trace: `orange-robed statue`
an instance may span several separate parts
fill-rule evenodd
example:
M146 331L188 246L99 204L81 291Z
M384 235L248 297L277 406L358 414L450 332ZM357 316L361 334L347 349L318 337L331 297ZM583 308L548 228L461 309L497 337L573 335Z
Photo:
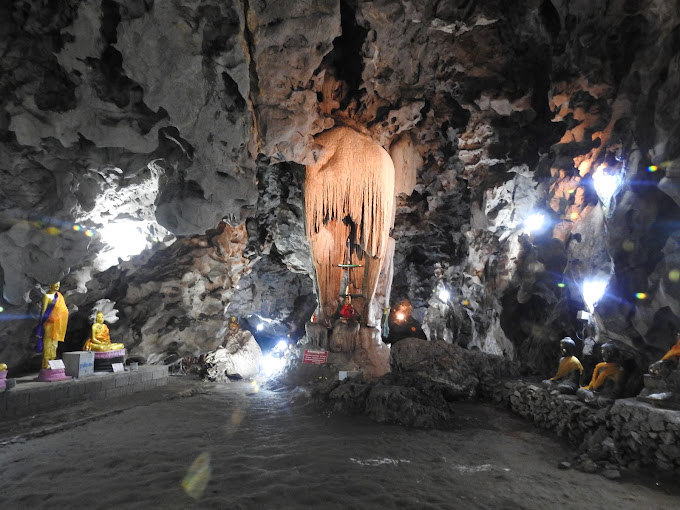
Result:
M124 344L120 343L111 343L110 335L108 326L104 322L104 315L102 311L98 311L96 314L96 319L92 326L90 339L89 337L82 348L86 351L105 352L124 349Z
M43 353L42 369L49 369L50 367L48 362L56 359L56 354L58 342L63 342L67 327L69 313L62 294L58 292L61 283L57 282L50 285L48 293L43 297L40 321L37 332L38 342L36 346L36 351Z

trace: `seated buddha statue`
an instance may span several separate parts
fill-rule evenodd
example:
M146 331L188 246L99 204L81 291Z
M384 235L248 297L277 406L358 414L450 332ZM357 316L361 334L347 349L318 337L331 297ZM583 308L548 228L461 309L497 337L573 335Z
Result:
M618 350L614 344L610 342L605 342L601 348L601 353L603 361L595 366L590 383L586 386L579 389L576 394L582 400L589 403L597 400L601 397L601 403L605 404L612 399L618 398L621 392L623 380L623 369L618 362Z
M240 330L240 326L239 325L236 317L232 315L230 319L230 321L228 325L228 330L230 333L234 333Z
M103 312L99 311L96 314L96 318L91 330L91 337L87 339L83 347L84 351L105 352L119 350L126 348L123 343L111 343L110 335L108 326L104 322L104 316Z
M543 387L550 390L555 389L563 394L575 394L579 387L580 377L583 371L583 367L576 355L576 346L573 340L569 337L565 337L560 341L560 345L562 356L556 374L551 378L542 382Z
M671 347L669 351L658 361L649 366L649 372L652 376L665 378L674 370L679 366L680 354L680 332L677 336L677 343Z

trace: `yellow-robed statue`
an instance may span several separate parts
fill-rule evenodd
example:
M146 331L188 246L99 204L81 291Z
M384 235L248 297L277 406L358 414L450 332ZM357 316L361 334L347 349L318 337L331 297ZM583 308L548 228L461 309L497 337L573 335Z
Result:
M104 315L102 311L97 311L95 321L92 326L90 339L89 337L82 348L86 351L105 352L125 349L124 344L120 343L111 343L110 335L108 326L104 322Z
M37 332L38 342L36 346L36 351L43 353L42 369L49 369L50 367L48 362L56 359L56 355L58 343L64 341L68 320L69 312L62 295L59 291L61 283L57 282L50 285L48 292L44 297L42 302L41 317Z

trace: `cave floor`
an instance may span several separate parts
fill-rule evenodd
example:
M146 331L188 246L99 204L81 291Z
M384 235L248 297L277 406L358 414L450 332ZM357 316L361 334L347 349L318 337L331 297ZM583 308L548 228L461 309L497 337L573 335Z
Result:
M423 431L373 423L365 419L325 414L293 400L295 393L258 390L248 383L210 384L173 376L168 385L119 399L88 402L70 408L13 421L0 421L0 492L3 508L206 508L261 509L275 508L356 509L369 508L458 509L665 509L678 507L680 496L669 479L629 477L616 481L572 470L558 470L558 463L570 456L566 445L506 412L481 404L460 404L457 423L448 431ZM187 476L190 467L198 457L210 464L194 476ZM198 499L192 499L182 487L182 480ZM200 480L209 480L202 492Z

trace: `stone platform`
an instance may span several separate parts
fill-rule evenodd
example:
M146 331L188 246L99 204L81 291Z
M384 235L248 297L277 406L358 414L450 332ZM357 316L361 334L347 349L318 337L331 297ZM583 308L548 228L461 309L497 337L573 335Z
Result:
M599 408L590 407L573 396L552 393L541 387L539 382L510 381L498 387L494 400L507 404L512 411L527 419L531 420L539 427L551 430L561 437L565 437L578 447L575 451L585 453L599 463L607 463L634 470L649 468L680 473L680 411L659 408L634 398L618 399L611 405Z
M97 373L83 378L46 383L34 381L35 375L18 378L16 387L8 391L0 391L0 419L15 418L49 411L87 400L98 400L119 397L132 393L149 389L167 384L169 375L167 366L150 365L138 367L138 370L115 373L105 372Z

